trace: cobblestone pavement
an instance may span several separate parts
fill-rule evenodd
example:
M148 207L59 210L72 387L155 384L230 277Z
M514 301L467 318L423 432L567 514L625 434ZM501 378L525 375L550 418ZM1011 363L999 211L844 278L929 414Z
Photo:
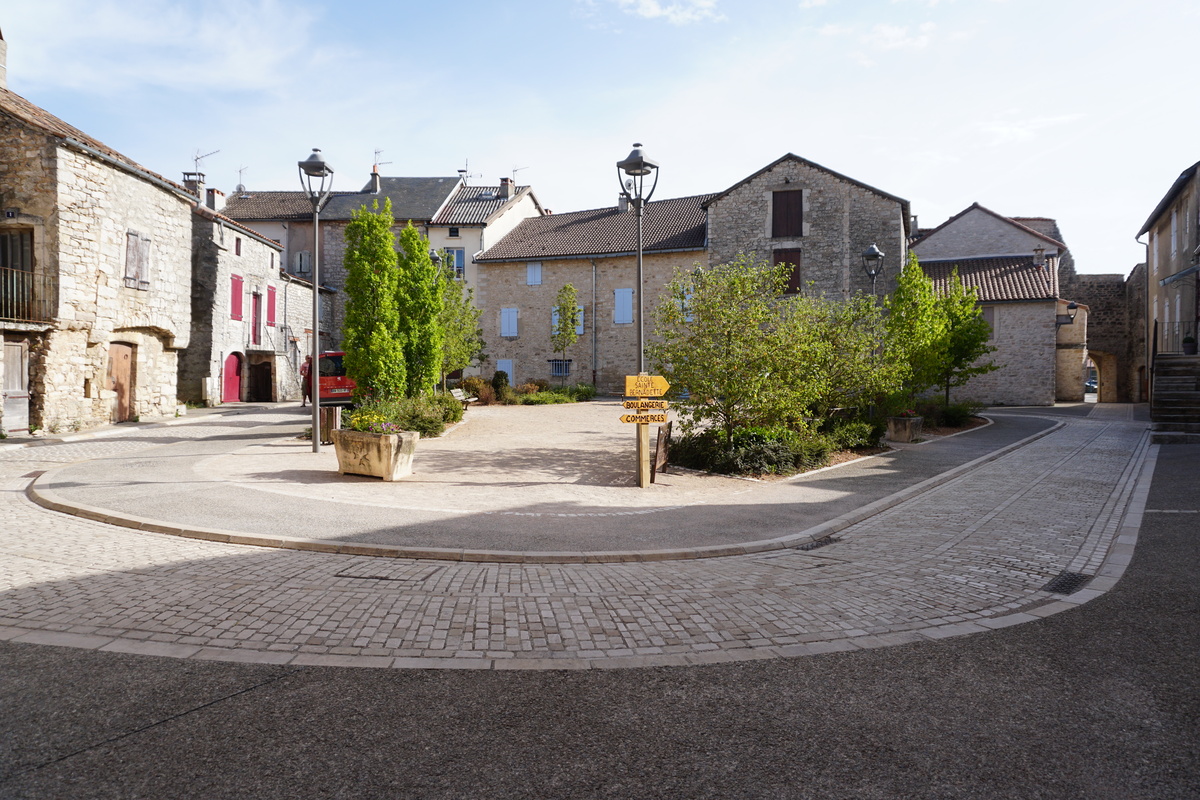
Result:
M38 471L75 461L127 453L183 437L224 437L286 416L269 412L178 428L142 430L135 435L0 451L0 639L189 658L303 665L525 669L673 665L812 654L935 639L1009 626L1076 607L1113 586L1131 557L1155 455L1142 422L1070 417L1060 429L839 532L829 546L689 561L591 564L501 564L390 559L244 547L129 530L47 511L28 501L23 492ZM1062 572L1094 576L1084 589L1066 596L1042 589Z

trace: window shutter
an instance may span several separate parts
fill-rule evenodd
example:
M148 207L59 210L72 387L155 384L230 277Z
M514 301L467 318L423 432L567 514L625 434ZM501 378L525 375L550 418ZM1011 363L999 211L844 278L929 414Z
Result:
M518 337L518 308L501 308L501 337Z
M558 326L559 322L560 315L558 309L554 307L551 314L551 335L553 336Z
M785 293L790 294L796 294L801 292L803 288L802 269L802 250L792 248L773 250L773 261L774 265L787 264L793 266Z
M269 326L276 326L276 288L273 286L268 286L267 293L268 302L267 303L267 315L266 324Z
M583 335L584 331L584 306L577 306L578 316L577 318L576 335Z
M528 262L527 267L527 285L540 285L542 282L542 266L541 262Z
M235 275L231 275L231 318L235 320L243 320L243 280L241 276Z
M142 247L142 239L141 235L130 230L127 234L127 248L124 281L126 288L138 288L141 279L140 268L142 261L141 253Z
M614 324L632 324L633 320L633 288L621 288L614 290L614 301L613 320Z
M788 191L777 191L772 193L772 236L777 238L782 237L797 237L803 235L803 190L790 190Z

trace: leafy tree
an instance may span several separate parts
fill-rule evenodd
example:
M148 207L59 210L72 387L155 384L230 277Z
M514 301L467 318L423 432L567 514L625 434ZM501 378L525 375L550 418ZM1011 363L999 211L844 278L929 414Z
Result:
M383 209L375 200L370 211L364 206L354 211L345 232L347 248L344 261L347 272L345 287L347 298L344 325L344 364L348 375L356 382L358 395L387 400L403 393L406 382L406 367L402 344L396 335L400 317L397 301L398 271L394 237L391 231L393 221L390 200L385 199Z
M464 292L462 283L455 279L454 266L443 266L440 273L440 284L442 304L438 323L443 335L441 372L443 391L446 387L446 375L483 360L485 344L480 325L482 310L474 305L473 287Z
M944 324L943 333L937 348L937 384L943 388L945 405L949 407L951 388L964 385L974 376L988 373L1000 368L991 361L979 362L982 358L996 349L988 343L991 331L978 304L976 288L963 285L956 268L951 273L948 287L939 299L939 307Z
M399 277L396 294L399 319L396 337L402 347L405 370L404 394L412 398L430 392L436 384L443 361L442 353L443 333L439 323L443 301L438 269L431 258L427 239L409 222L399 233Z
M946 323L939 299L932 281L920 266L916 255L910 251L906 263L898 277L895 291L885 299L885 306L888 311L884 341L884 353L888 361L901 366L905 383L905 401L910 405L913 398L938 383L940 375L940 343L945 335Z
M551 338L552 348L565 360L567 350L576 343L578 337L577 330L580 320L580 310L577 304L577 292L573 284L567 283L558 292L553 312L553 324ZM561 382L565 385L565 370Z

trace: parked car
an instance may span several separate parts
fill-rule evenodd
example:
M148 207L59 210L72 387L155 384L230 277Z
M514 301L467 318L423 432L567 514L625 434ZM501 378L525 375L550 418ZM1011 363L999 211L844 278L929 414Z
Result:
M1098 390L1098 383L1097 379L1093 378L1085 381L1085 393L1096 393Z
M319 376L320 406L348 406L352 404L352 398L356 385L354 381L347 377L343 363L344 351L327 351L319 354Z

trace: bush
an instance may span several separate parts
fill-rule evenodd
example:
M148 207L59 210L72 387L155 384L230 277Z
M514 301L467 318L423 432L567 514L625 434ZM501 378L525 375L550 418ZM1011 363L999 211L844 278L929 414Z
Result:
M513 404L517 402L515 393L511 386L505 384L496 392L497 402L504 404Z
M961 427L967 424L970 419L980 408L977 404L968 402L954 403L940 408L939 422L943 427Z
M459 422L463 418L464 410L462 403L447 393L436 393L433 398L435 402L441 409L444 423L448 425Z
M426 438L434 438L441 435L445 428L445 419L442 404L431 396L390 400L377 400L369 401L343 415L343 424L347 429L377 433L395 433L403 431L416 431Z
M543 389L536 382L529 382L516 387L515 391L519 395L527 395L536 394Z
M459 382L458 386L463 392L469 396L479 397L483 387L487 387L491 390L491 384L480 376L469 376L464 378Z
M587 401L595 398L598 392L593 384L581 383L568 388L569 393L577 401Z
M851 422L840 422L828 435L829 442L834 449L850 449L876 446L882 434L878 432L876 426L869 422L863 421L855 421Z
M832 448L828 438L820 434L783 428L748 428L737 431L733 437L732 450L727 450L718 431L710 429L701 433L684 435L672 443L670 453L671 462L680 466L727 474L790 474L798 469L811 469L825 465Z
M498 403L496 393L491 384L481 380L480 384L475 393L475 397L480 405L490 405Z
M566 394L556 391L538 391L538 392L520 395L516 398L518 404L527 405L537 405L569 403L573 402L573 398Z
M509 376L505 370L497 370L494 374L490 384L498 397L502 396L504 388L509 387Z
M537 386L538 390L543 391L551 389L551 384L548 380L544 379L536 379L530 382Z

